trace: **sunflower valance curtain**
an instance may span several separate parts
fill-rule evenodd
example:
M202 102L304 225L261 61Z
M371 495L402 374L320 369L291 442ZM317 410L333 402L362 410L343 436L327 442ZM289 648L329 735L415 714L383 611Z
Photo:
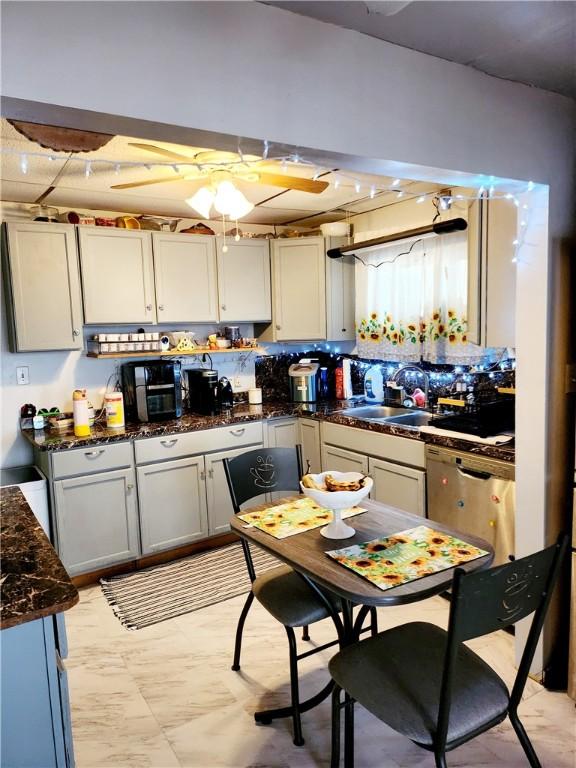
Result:
M422 358L431 362L472 364L484 358L485 350L467 342L467 232L457 232L451 234L391 243L359 255L364 263L356 262L356 290L357 344L359 357L415 363ZM365 240L380 236L380 232L363 232L357 239Z

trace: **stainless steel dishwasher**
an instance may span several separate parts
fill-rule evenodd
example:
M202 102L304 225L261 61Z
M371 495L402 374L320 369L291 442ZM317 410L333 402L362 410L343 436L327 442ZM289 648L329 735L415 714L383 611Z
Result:
M507 562L514 551L515 485L513 464L499 460L429 445L426 449L427 491L427 515L430 520L445 524L462 532L464 539L466 533L478 536L490 542L495 550L494 565Z

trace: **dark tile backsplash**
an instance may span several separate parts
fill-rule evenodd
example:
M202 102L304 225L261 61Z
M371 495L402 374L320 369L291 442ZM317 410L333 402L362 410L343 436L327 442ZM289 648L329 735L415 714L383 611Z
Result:
M370 366L380 364L385 381L398 369L399 364L392 361L377 362L359 359L350 355L341 355L316 350L308 352L284 353L276 355L257 357L255 363L256 385L262 388L264 400L290 401L290 389L288 367L302 358L310 358L318 361L321 366L327 367L330 386L329 399L334 398L334 370L341 358L348 357L352 362L351 367L352 387L354 395L362 395L364 391L364 375ZM457 383L463 382L469 390L472 386L476 400L485 400L493 398L496 394L495 390L497 386L514 386L515 380L514 362L510 360L505 360L500 363L486 366L483 371L470 366L437 365L425 362L419 366L430 375L429 397L431 406L441 397L449 396L455 392ZM422 386L423 382L416 377L415 386Z

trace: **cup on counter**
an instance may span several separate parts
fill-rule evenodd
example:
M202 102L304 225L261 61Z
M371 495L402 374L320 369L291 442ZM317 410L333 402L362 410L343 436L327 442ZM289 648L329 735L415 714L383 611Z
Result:
M262 404L262 388L250 388L248 391L248 401L250 405L257 405Z

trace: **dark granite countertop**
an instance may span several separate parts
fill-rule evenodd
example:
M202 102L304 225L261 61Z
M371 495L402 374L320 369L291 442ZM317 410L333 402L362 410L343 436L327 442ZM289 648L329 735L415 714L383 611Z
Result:
M343 415L339 411L352 405L346 401L331 401L317 404L298 404L287 402L270 402L260 405L238 404L231 410L215 416L206 416L190 413L184 415L179 419L155 423L132 424L121 430L109 430L102 426L94 426L89 437L76 438L71 430L61 433L49 430L22 430L25 437L38 449L46 451L57 451L122 441L189 432L247 422L294 416L303 416L415 440L511 462L515 459L514 441L503 445L494 446L454 437L421 433L419 429L393 424L369 422Z
M19 488L12 487L2 489L0 501L0 541L2 552L0 568L0 629L5 629L67 610L78 602L79 596L61 562Z

